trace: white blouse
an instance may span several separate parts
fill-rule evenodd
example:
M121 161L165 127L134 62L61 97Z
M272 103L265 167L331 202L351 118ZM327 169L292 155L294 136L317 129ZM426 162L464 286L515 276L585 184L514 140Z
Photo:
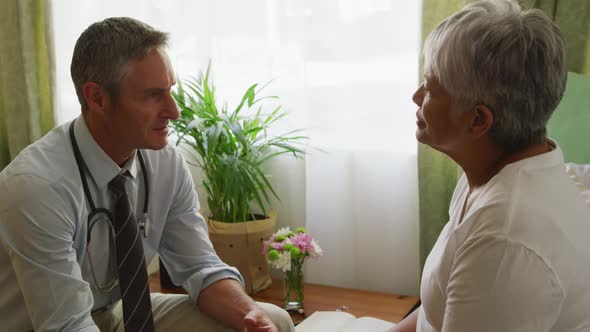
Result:
M441 331L446 332L497 332L590 331L590 208L584 204L579 191L566 174L561 151L558 147L552 151L508 165L477 192L477 196L470 200L461 222L460 218L469 187L464 175L458 183L449 210L450 220L441 233L425 264L421 287L422 306L419 310L417 332Z

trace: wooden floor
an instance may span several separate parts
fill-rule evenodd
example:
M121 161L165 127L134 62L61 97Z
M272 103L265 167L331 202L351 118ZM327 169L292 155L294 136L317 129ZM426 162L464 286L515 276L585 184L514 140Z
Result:
M329 311L340 310L348 312L357 317L370 316L393 322L399 322L412 308L418 302L418 297L383 293L312 284L305 284L304 295L305 311L303 315L295 313L291 314L295 325L316 311ZM268 289L253 295L253 298L258 301L272 303L282 307L283 305L283 288L282 281L274 279L272 285ZM150 275L150 290L153 292L162 292L160 285L159 278L157 275ZM166 289L163 292L183 293L183 289L170 290Z

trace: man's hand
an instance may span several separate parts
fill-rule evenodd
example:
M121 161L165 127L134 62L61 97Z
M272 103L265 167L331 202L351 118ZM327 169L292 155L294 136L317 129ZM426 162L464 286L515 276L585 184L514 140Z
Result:
M279 332L279 330L261 309L257 308L248 312L244 318L243 317L244 332Z
M208 287L201 291L197 304L202 312L208 315L212 318L240 332L279 332L278 328L271 320L263 309L251 298L246 294L240 283L232 279L222 279L212 284Z

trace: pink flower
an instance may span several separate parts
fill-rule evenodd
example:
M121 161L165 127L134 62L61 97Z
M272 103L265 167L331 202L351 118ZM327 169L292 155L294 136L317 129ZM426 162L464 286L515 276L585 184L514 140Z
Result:
M270 240L268 241L263 241L263 248L262 252L264 255L268 254L269 246L271 241Z
M287 241L282 241L284 242L275 242L271 243L271 247L274 249L281 251L282 251L284 246L286 242Z
M308 253L308 252L313 250L314 249L312 243L313 239L312 236L306 233L296 233L291 239L292 244L299 248L300 249L302 253Z
M265 255L268 254L269 249L270 245L275 239L275 234L273 234L269 240L263 241L263 249L262 253Z

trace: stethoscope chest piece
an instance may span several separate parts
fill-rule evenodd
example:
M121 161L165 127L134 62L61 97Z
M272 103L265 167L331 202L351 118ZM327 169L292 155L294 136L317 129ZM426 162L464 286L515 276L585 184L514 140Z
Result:
M150 221L149 223L149 218L148 214L143 214L138 220L138 224L140 232L142 232L144 238L148 238L149 228Z

